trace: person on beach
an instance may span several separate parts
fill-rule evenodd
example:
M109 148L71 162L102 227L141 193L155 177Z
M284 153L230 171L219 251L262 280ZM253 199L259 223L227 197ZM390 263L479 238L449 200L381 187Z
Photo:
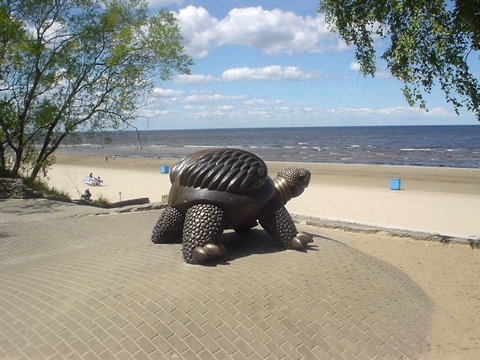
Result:
M95 179L96 181L95 177L94 177L92 172L90 172L90 173L84 180L85 183L91 186L95 186Z
M91 186L102 186L103 184L103 180L99 177L101 176L94 177L92 171L84 180L85 183Z
M89 201L90 200L92 195L89 190L90 189L86 189L84 193L84 194L81 195L81 199L87 201Z

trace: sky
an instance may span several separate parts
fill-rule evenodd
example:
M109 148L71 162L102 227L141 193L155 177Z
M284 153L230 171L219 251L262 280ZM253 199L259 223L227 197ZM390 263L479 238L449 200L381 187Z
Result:
M148 106L141 111L137 126L142 129L174 129L331 126L479 124L472 113L463 112L458 117L444 98L442 92L435 88L427 98L428 112L408 105L401 92L402 83L392 77L382 62L378 62L376 76L366 78L359 73L353 49L341 41L325 22L323 14L317 14L318 0L293 1L289 0L270 1L230 0L148 0L151 12L166 8L176 14L184 40L185 49L195 62L190 75L177 75L170 81L156 84L148 100ZM480 70L478 66L474 70L478 74Z

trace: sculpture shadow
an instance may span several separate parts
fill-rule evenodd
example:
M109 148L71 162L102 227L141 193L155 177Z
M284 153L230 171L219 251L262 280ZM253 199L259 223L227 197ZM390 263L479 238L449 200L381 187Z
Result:
M269 234L264 229L252 229L248 231L238 233L232 230L225 231L220 241L226 246L228 252L224 263L218 261L217 264L228 264L228 262L245 257L258 254L269 254L287 250L277 242L273 240ZM310 244L305 249L297 250L302 252L317 251L316 246Z

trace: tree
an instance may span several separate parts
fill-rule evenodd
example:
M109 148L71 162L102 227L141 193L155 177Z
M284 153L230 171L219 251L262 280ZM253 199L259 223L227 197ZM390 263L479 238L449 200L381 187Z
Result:
M354 45L356 49L356 58L360 66L361 74L374 76L376 69L375 40L379 38L387 41L387 46L381 57L385 61L392 75L403 82L403 93L410 106L417 104L426 109L425 94L429 93L435 84L439 84L445 95L447 102L451 103L457 114L462 106L475 113L480 121L480 89L479 82L469 68L469 61L475 61L469 57L476 56L477 62L480 43L480 0L321 0L318 12L324 12L328 23L336 30L348 45Z
M172 13L163 10L154 15L148 15L146 3L141 0L0 0L0 119L0 173L12 175L27 174L30 180L34 180L40 171L51 163L52 155L67 135L79 130L117 128L134 120L142 98L154 85L152 78L162 81L171 78L174 73L188 73L193 61L185 52L181 43L182 39L176 19ZM13 155L14 161L12 168L7 167L9 153Z

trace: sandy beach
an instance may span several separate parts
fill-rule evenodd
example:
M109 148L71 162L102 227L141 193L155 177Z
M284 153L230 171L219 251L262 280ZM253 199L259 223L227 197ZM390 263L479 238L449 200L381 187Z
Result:
M480 212L480 169L435 168L421 167L395 166L268 162L271 177L281 168L289 166L305 167L311 171L312 177L310 185L302 196L292 200L287 205L289 211L296 214L337 221L342 221L388 228L433 233L455 237L475 239L480 237L480 222L477 217ZM108 162L103 157L92 155L58 154L56 163L48 173L48 183L58 189L68 192L74 200L89 187L94 200L101 196L113 202L143 197L148 197L152 203L161 201L163 195L167 195L170 187L169 176L160 172L160 167L166 165L171 167L179 159L149 158L110 158ZM103 186L90 187L82 181L90 172L104 180ZM390 178L401 178L401 190L390 190Z

